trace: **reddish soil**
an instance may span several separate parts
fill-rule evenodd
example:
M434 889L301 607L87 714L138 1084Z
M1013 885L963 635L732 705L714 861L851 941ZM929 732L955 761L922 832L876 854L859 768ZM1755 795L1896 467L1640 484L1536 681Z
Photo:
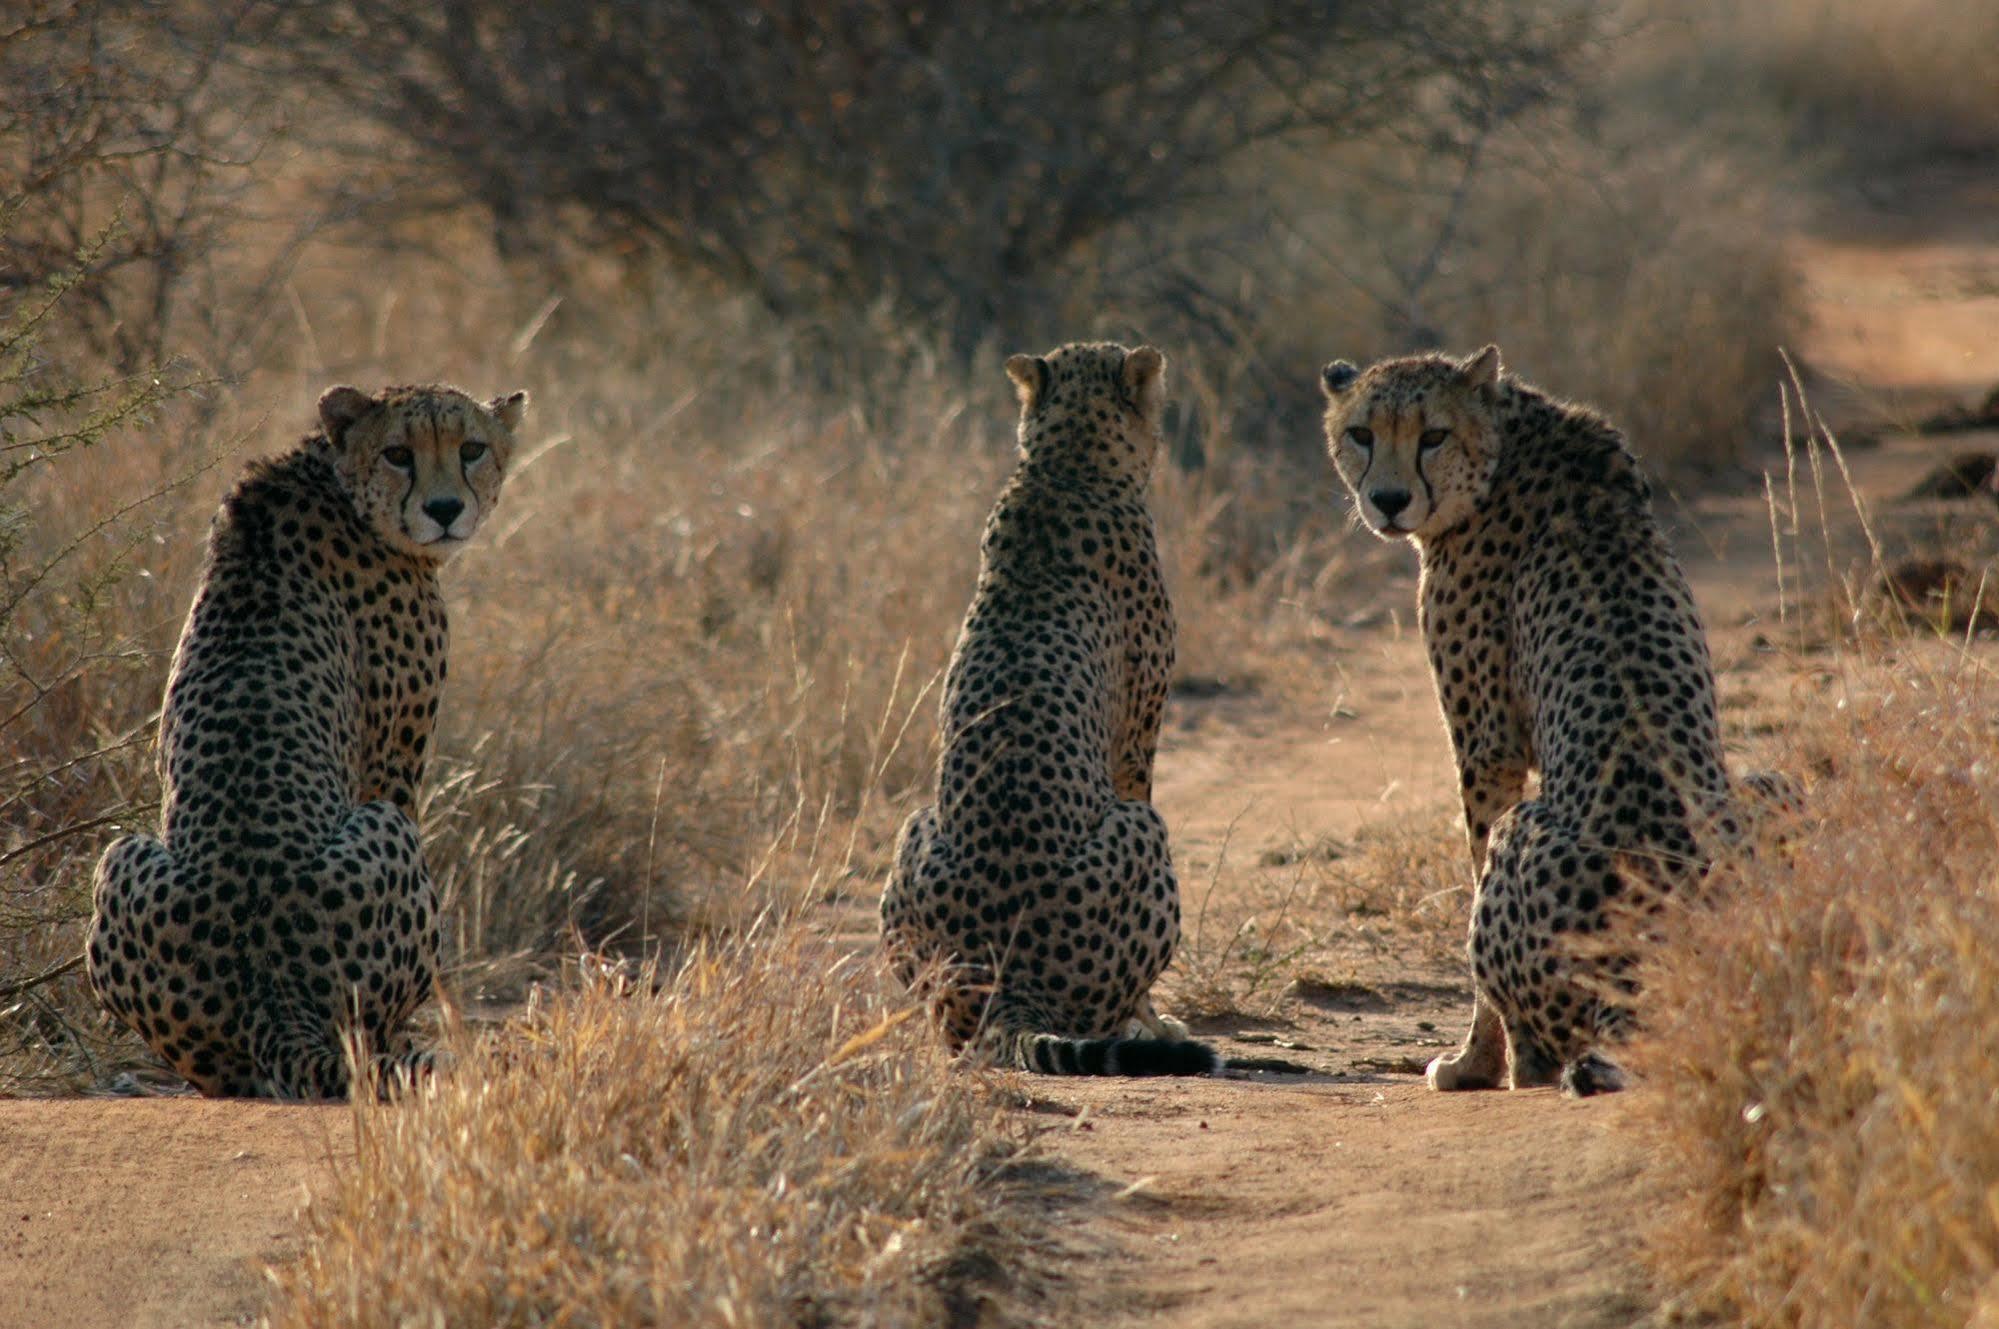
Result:
M345 1108L159 1098L0 1102L0 1325L22 1329L113 1329L253 1323L262 1300L265 1264L284 1257L297 1240L299 1213L310 1193L351 1157L350 1115Z

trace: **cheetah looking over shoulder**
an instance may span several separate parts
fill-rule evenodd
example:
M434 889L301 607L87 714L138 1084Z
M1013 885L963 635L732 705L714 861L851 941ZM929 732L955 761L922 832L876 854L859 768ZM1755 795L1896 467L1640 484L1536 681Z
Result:
M1739 801L1724 769L1713 668L1691 592L1653 517L1647 483L1617 429L1588 409L1557 401L1502 372L1496 346L1459 362L1435 354L1324 370L1331 455L1366 524L1384 538L1410 538L1420 549L1419 616L1438 696L1455 752L1470 848L1479 874L1468 943L1476 993L1472 1027L1461 1049L1430 1064L1429 1083L1439 1090L1495 1087L1508 1075L1516 1088L1555 1080L1579 1095L1620 1087L1621 1072L1595 1052L1626 1025L1628 991L1628 947L1586 959L1575 939L1605 930L1619 901L1636 909L1703 874L1716 852L1744 841L1756 804L1797 798L1784 776L1751 776L1748 802ZM1529 771L1540 772L1538 796L1521 801Z
M436 570L485 520L497 499L527 398L520 392L484 405L450 387L396 387L374 397L340 386L320 398L322 430L289 453L253 464L216 514L198 591L175 653L161 721L159 755L164 793L160 836L128 835L109 846L97 867L87 958L91 983L108 1009L204 1095L334 1098L348 1091L347 1039L377 1065L413 1073L426 1062L408 1048L402 1025L433 988L440 923L413 816L446 666L447 626Z
M1054 1074L1205 1074L1219 1068L1214 1052L1153 1011L1148 994L1179 938L1179 901L1164 822L1151 803L1152 767L1174 654L1176 634L1143 495L1159 445L1165 359L1152 348L1072 343L1044 357L1014 356L1006 364L1021 403L1020 463L986 522L977 588L946 676L937 802L912 814L902 829L882 903L883 943L904 983L935 974L939 1018L953 1047L972 1045L1002 1064Z

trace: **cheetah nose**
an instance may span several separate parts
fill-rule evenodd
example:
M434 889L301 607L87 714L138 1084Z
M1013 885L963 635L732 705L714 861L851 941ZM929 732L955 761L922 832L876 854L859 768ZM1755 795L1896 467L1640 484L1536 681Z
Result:
M465 504L455 497L441 497L428 500L423 506L423 511L441 527L448 529L452 523L464 510Z
M1408 490L1396 488L1373 489L1369 494L1369 500L1386 519L1392 520L1409 505L1412 496Z

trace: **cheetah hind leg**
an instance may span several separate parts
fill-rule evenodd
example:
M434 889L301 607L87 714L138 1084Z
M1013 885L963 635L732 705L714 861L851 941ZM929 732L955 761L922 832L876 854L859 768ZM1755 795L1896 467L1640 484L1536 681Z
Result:
M280 931L302 942L302 953L280 971L261 974L250 1021L250 1051L263 1095L288 1099L342 1098L349 1092L351 1055L369 1062L383 1091L424 1078L434 1066L433 1054L412 1049L403 1026L409 1014L430 994L436 971L438 939L434 894L414 825L396 805L377 801L354 809L305 874L316 887L312 898L282 921ZM381 983L365 982L385 961L394 964ZM329 911L348 924L345 937L326 918Z
M174 938L168 938L169 946L144 948L152 953L127 954L140 949L139 938L148 935L143 922L157 912L155 896L171 897L176 863L163 843L152 835L122 836L104 851L96 867L93 888L93 911L86 948L87 973L94 992L106 1009L152 1044L155 1038L147 1017L145 987L164 986L163 964L170 958ZM157 937L162 930L156 926L151 932Z
M987 1039L1001 1062L1045 1074L1131 1076L1212 1074L1222 1069L1221 1057L1208 1045L1186 1038L1184 1026L1158 1015L1147 992L1141 992L1133 1015L1118 1026L1118 1036L1079 1038L1052 1032L1043 1001L1001 990L987 1009ZM1082 864L1107 862L1119 867L1102 899L1114 921L1128 925L1132 937L1165 936L1168 948L1155 957L1160 968L1170 956L1170 941L1177 924L1177 884L1173 875L1164 820L1149 803L1125 801L1113 804L1097 834L1075 857L1075 877L1096 876L1102 871ZM1158 970L1138 973L1137 981L1148 987ZM1135 1026L1154 1037L1125 1037Z
M350 1089L350 1067L357 1060L369 1062L383 1093L423 1080L433 1069L434 1053L407 1049L373 1056L358 1040L351 1053L347 1045L352 1022L332 1023L314 1001L295 992L281 992L273 985L266 988L249 1021L249 1040L258 1070L255 1079L255 1096L291 1101L317 1101L345 1099Z
M951 868L947 850L943 842L936 806L924 806L911 813L898 834L890 874L881 896L880 923L883 943L892 974L906 987L915 985L921 976L928 949L921 940L928 930L921 925L926 898L938 888L933 884L948 879Z
M229 977L199 962L204 944L217 949L226 946L226 934L216 929L198 943L197 918L191 914L176 915L175 907L189 896L178 864L164 843L151 835L128 835L109 845L96 866L86 954L88 979L99 1000L114 1017L135 1032L164 1061L206 1097L234 1096L254 1093L251 1067L233 1035L238 1002ZM201 926L214 929L215 919L203 917Z
M1474 899L1469 951L1481 1006L1491 1008L1495 1023L1503 1025L1508 1088L1525 1088L1557 1083L1565 1066L1582 1062L1605 1038L1616 1038L1625 1021L1623 1002L1606 999L1605 983L1629 996L1628 959L1605 952L1591 957L1574 952L1574 940L1601 932L1610 922L1611 901L1623 896L1627 877L1609 853L1584 843L1573 824L1541 802L1529 800L1506 812L1492 828L1488 859ZM1466 1050L1492 1057L1476 1019ZM1591 1077L1585 1069L1577 1088L1611 1089L1611 1075ZM1493 1059L1477 1069L1492 1072Z

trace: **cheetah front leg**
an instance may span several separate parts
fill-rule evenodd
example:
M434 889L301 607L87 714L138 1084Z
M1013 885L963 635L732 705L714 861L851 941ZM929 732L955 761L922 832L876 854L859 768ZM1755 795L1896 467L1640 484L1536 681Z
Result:
M1425 1074L1430 1087L1438 1092L1498 1088L1505 1082L1507 1066L1507 1036L1503 1018L1475 983L1472 1021L1459 1050L1433 1058ZM1493 825L1518 802L1525 787L1526 767L1523 763L1482 767L1466 764L1461 775L1466 833L1477 875L1482 882L1488 863L1488 846ZM1475 901L1470 933L1476 936L1477 914Z
M1427 1082L1434 1091L1451 1091L1499 1088L1505 1081L1507 1040L1504 1022L1482 992L1475 991L1472 1023L1457 1052L1440 1055L1429 1063L1426 1074Z
M1154 765L1159 731L1161 727L1166 694L1162 685L1149 695L1136 700L1133 717L1112 745L1111 770L1114 795L1122 802L1150 804L1152 798Z

